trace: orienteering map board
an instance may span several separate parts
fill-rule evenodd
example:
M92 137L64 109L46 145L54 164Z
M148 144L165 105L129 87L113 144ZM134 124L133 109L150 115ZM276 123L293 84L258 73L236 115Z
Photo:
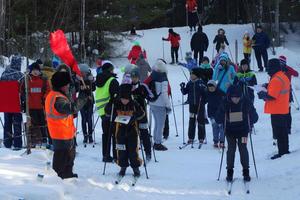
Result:
M0 101L0 112L13 113L20 113L21 111L20 101L19 86L19 82L17 81L0 81L0 92L1 96Z

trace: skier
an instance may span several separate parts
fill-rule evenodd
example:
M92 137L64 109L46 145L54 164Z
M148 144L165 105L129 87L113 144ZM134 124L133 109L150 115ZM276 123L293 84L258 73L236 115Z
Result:
M179 42L181 39L179 34L175 32L174 31L171 27L168 31L169 33L168 38L164 38L163 36L162 40L165 41L170 41L171 45L171 54L172 62L169 64L174 64L178 63L178 51L180 47L180 42Z
M234 84L240 84L243 89L244 96L249 99L253 104L254 102L254 97L255 99L254 93L254 89L249 87L250 86L254 87L253 86L257 85L257 80L255 74L250 69L249 63L247 59L243 59L242 61L241 59L239 70L235 77Z
M116 78L117 78L113 71L114 67L110 61L107 61L101 66L101 70L98 70L98 73L96 77L96 87L95 100L98 113L101 118L102 122L102 132L103 130L102 139L102 150L103 162L112 162L113 158L110 156L111 148L111 141L113 138L113 147L115 146L115 142L113 133L114 127L110 120L110 116L105 115L105 105L117 95L119 91L119 84ZM113 156L116 160L116 155L115 148L113 148ZM111 130L111 132L108 131Z
M243 169L243 173L244 181L249 182L251 179L249 173L249 156L247 146L248 135L253 124L257 122L258 118L258 115L253 105L247 98L243 98L242 90L240 86L236 85L232 85L228 90L227 97L221 105L218 110L215 119L218 124L223 124L228 147L227 154L227 175L226 179L229 183L233 181L234 165L236 146L238 146L240 154L240 158Z
M78 112L86 103L88 98L84 93L80 93L78 99L74 102L68 98L67 94L69 91L69 86L71 82L70 76L68 72L56 72L52 77L51 81L53 89L49 93L46 98L45 104L45 108L47 123L50 135L52 139L53 147L54 151L53 160L53 168L59 177L63 179L68 178L76 178L79 176L73 172L73 168L75 156L75 134L76 130L73 119L73 114Z
M195 32L196 30L196 25L199 19L198 18L197 4L196 0L186 0L186 8L188 16L187 15L188 25L190 28L190 32L194 31L193 30L193 28Z
M183 63L179 62L178 65L180 65L186 68L190 71L195 68L198 68L199 67L197 63L197 60L192 57L192 52L186 52L185 59L186 63Z
M198 139L200 144L203 144L204 140L206 136L205 125L205 119L206 119L205 115L206 93L206 87L201 79L199 79L199 75L196 70L197 69L193 69L191 72L190 77L190 81L185 85L184 81L180 85L182 94L184 95L188 94L188 100L190 116L189 123L188 137L189 137L188 143L192 144L194 141L195 135L196 123L198 126Z
M206 97L207 95L207 110L208 116L211 122L212 127L213 137L214 147L217 148L223 148L225 147L224 143L225 139L224 132L224 128L222 124L218 124L215 119L219 107L223 101L223 99L225 95L221 90L217 88L217 83L213 80L209 80L207 84L207 92Z
M81 121L83 134L84 138L83 142L84 144L89 143L93 143L93 134L92 136L93 130L93 120L94 104L95 102L93 94L96 88L94 78L89 68L82 70L81 66L79 65L83 78L85 85L85 87L82 82L80 85L79 95L81 93L86 93L86 95L90 97L87 102L84 106L80 111L81 115ZM88 68L90 66L84 65Z
M144 49L143 51L139 42L135 41L133 44L132 48L128 55L128 57L127 57L130 63L132 64L136 64L137 59L139 58L140 54L143 54L144 58L147 59L146 51Z
M29 134L30 132L30 140L33 147L38 144L46 145L48 136L47 131L44 110L44 105L46 97L50 89L47 78L43 76L41 72L40 65L36 62L35 62L29 66L30 73L28 80L28 100L29 112L31 120ZM24 86L22 90L25 90Z
M134 176L138 177L140 176L140 172L139 168L141 164L141 160L138 154L138 139L139 131L138 124L138 120L141 120L145 114L139 104L132 99L131 95L132 85L130 84L121 84L119 88L119 95L116 99L112 100L106 105L105 109L106 115L113 115L115 119L115 127L116 125L115 134L116 141L117 159L117 163L121 168L121 169L118 175L121 176L125 176L126 170L129 165L128 161L130 160L130 166L133 168ZM125 121L121 120L125 118Z
M140 82L140 75L138 69L134 69L131 71L132 87L132 91L133 99L141 106L145 113L144 117L140 120L138 121L140 136L145 150L146 156L146 160L149 162L151 159L151 145L150 136L148 128L149 128L148 124L147 113L146 115L147 108L146 99L149 101L153 101L155 97L154 96L146 84Z
M206 86L208 82L208 81L212 79L213 71L213 69L209 63L210 62L208 57L204 56L201 62L200 69L200 75L201 75L200 77L203 81L205 84Z
M4 146L7 148L11 148L13 145L13 150L21 150L22 148L22 114L21 112L19 113L4 113ZM1 81L19 81L21 88L24 83L23 79L25 75L21 72L21 68L22 58L19 56L13 55L15 56L12 56L10 65L6 67L5 71L2 73L1 77ZM25 102L24 93L22 90L20 91L22 109L24 112L25 108Z
M243 37L243 49L244 59L246 59L250 65L251 58L252 44L252 39L250 38L250 34L246 31Z
M198 30L196 33L194 33L191 39L190 43L191 49L194 53L194 59L198 60L200 65L202 61L204 55L204 51L206 52L208 48L209 44L209 41L207 36L203 31L203 29L201 25L199 25ZM198 54L199 56L199 60L198 59Z
M134 24L132 24L130 32L130 35L134 35L133 36L137 35L136 30L136 28Z
M232 85L236 74L234 67L230 64L230 61L228 55L229 54L223 53L219 56L219 59L215 66L213 76L213 80L217 81L217 87L221 89L224 93L226 93L228 88Z
M143 82L148 76L151 71L151 68L149 64L144 57L143 53L142 55L141 53L140 55L137 61L136 60L136 65L138 68L139 77L141 82Z
M299 73L291 67L287 65L287 60L285 56L281 55L280 57L279 55L280 64L281 62L282 69L285 73L289 79L291 83L291 79L293 77L298 77L299 75ZM289 112L287 116L286 116L287 118L289 134L291 134L292 117L291 114L291 106L289 106ZM294 102L293 92L292 85L293 84L291 84L290 93L290 98L289 100L290 104Z
M216 48L218 54L219 52L219 51L222 43L223 44L227 44L225 45L229 46L228 40L227 40L224 29L220 28L218 31L218 33L215 37L213 41L214 45L216 42Z
M254 36L252 37L253 45L252 45L255 52L255 55L257 62L260 73L261 72L263 71L263 67L261 59L262 56L264 63L264 64L265 69L268 63L268 54L267 50L270 46L270 40L268 36L263 30L261 25L258 25L256 28L256 32Z
M171 112L171 106L169 98L170 90L169 82L168 81L166 64L162 59L158 59L155 64L153 68L153 70L149 77L143 82L148 85L152 92L156 97L154 101L150 102L149 101L150 109L154 117L155 124L154 131L154 144L153 148L156 150L160 151L164 151L169 150L162 143L163 131L166 121L166 115Z
M271 122L273 133L274 139L277 139L278 153L272 156L271 159L276 159L280 157L285 154L289 154L289 139L288 134L289 130L288 127L288 123L285 116L289 113L290 86L290 81L286 75L281 69L280 60L275 58L268 61L268 65L267 70L268 74L271 78L268 84L265 84L267 88L267 92L263 90L258 93L258 98L265 100L265 105L264 112L270 114L271 114Z

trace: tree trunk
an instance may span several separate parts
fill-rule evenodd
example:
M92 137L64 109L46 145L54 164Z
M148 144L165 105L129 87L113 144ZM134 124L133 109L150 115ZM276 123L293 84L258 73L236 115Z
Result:
M280 10L279 8L280 0L275 0L275 24L276 40L276 46L280 46L280 24L279 17L280 13L279 15Z
M5 36L5 31L6 27L5 25L6 19L5 21L6 11L6 0L1 0L0 7L0 55L5 53L5 45L6 41Z

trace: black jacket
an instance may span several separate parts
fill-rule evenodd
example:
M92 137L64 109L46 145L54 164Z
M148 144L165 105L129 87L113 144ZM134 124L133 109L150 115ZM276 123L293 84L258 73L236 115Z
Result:
M209 41L207 35L201 31L197 31L199 32L194 33L190 42L191 50L194 51L207 51L207 49L209 45Z
M215 116L217 112L219 107L223 101L225 94L219 89L217 89L213 92L211 92L207 90L207 103L208 103L207 107L208 117L211 118L215 118Z
M240 102L237 104L233 103L231 100L226 98L221 105L218 110L216 114L216 118L215 119L218 124L222 124L226 127L225 131L225 135L227 136L234 137L247 137L249 132L250 132L250 127L252 127L252 125L258 121L258 115L252 103L247 99L245 99L241 98ZM232 122L231 119L230 115L240 112L243 113L242 114L242 119L243 120L239 121Z
M226 37L226 35L218 35L220 34L216 35L213 41L214 45L216 42L216 49L220 49L221 44L222 44L226 43L224 44L229 45L228 41Z
M185 87L180 89L183 95L189 94L188 95L188 100L187 100L190 105L199 105L200 100L201 98L201 105L205 105L207 101L206 98L206 87L201 79L199 79L195 81L189 81Z

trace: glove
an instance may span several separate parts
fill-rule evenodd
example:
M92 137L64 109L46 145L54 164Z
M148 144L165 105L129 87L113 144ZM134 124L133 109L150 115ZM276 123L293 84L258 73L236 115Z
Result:
M180 86L181 90L185 87L185 83L183 82L179 84L181 85Z
M172 110L170 107L167 107L166 110L167 114L170 114Z
M216 122L214 118L212 118L210 119L212 124L215 124Z
M162 40L164 41L165 40L162 36Z
M268 88L266 87L268 87L268 83L264 83L263 85L262 83L262 87Z
M265 100L267 96L267 92L261 91L258 93L257 94L259 99L261 99Z

